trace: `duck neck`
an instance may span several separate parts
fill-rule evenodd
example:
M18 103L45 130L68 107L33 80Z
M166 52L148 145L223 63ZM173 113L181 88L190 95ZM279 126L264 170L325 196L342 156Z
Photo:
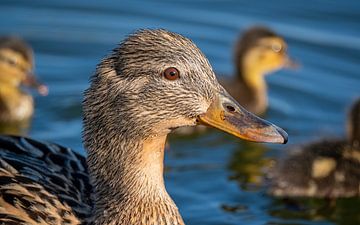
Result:
M95 188L95 199L94 220L96 225L111 224L169 224L180 225L184 224L176 206L165 189L163 176L164 147L166 139L166 134L154 135L142 140L138 137L128 138L115 137L110 139L101 147L95 151L89 150L88 162Z

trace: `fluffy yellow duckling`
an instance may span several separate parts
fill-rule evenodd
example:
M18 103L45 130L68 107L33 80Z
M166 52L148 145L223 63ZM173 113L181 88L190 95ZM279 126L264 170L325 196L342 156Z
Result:
M32 49L21 39L14 37L0 37L0 133L21 133L22 128L25 128L34 111L33 97L21 89L23 85L36 88L39 93L43 95L46 95L48 91L46 86L37 82L32 72L34 64Z
M330 198L360 196L360 98L353 105L348 118L347 126L348 134L346 139L330 140L323 140L307 145L301 146L298 151L291 155L279 164L278 168L275 169L272 180L272 185L270 191L271 195L287 197L323 197Z
M284 131L246 111L226 92L218 82L207 59L197 47L188 39L178 34L162 30L142 30L126 38L109 56L102 60L91 80L91 85L85 92L85 97L83 103L84 121L83 141L88 153L87 159L71 150L54 144L44 143L25 138L0 135L0 224L54 224L135 225L184 225L183 220L175 204L167 192L164 183L163 175L164 147L167 135L173 128L181 126L194 126L199 123L215 127L247 140L284 143L288 140Z

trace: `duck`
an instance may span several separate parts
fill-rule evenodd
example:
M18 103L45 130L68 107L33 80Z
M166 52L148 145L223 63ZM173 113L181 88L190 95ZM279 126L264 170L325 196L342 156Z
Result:
M284 38L277 34L269 28L264 26L254 26L247 29L238 39L235 49L234 63L235 67L235 75L231 77L219 75L219 83L247 110L257 115L264 115L268 107L267 84L266 85L265 75L272 73L283 68L289 68L296 69L300 64L289 57L287 50L288 46ZM208 130L205 126L198 126L196 127L186 127L179 129L174 132L177 135L185 136L203 133Z
M288 54L288 46L284 38L269 28L264 26L254 26L247 29L239 38L236 44L234 57L235 75L230 78L225 76L221 76L220 82L227 91L243 106L249 111L258 115L263 115L266 111L268 106L267 87L265 76L283 68L296 68L299 64L291 59Z
M177 127L204 124L215 127L243 139L256 142L287 143L287 133L277 126L250 113L234 100L218 82L209 62L204 55L191 40L179 34L162 29L141 29L129 35L107 56L98 65L90 80L90 86L85 91L82 105L83 113L83 143L87 153L85 157L66 147L21 136L0 136L0 216L0 223L13 224L84 224L103 225L107 224L170 225L183 225L184 223L177 207L167 192L164 183L163 173L164 167L164 147L168 133Z
M278 197L308 197L332 199L352 197L360 195L360 105L360 98L353 103L347 119L347 133L346 138L335 138L319 140L311 143L301 145L296 147L293 152L282 161L278 165L274 170L269 177L270 183L269 194Z
M0 133L18 134L22 134L24 130L28 127L29 121L33 114L34 110L34 104L33 97L25 91L23 87L30 87L35 89L42 95L47 95L48 91L47 86L38 81L33 73L34 63L33 50L25 41L18 37L14 36L1 36L0 39Z

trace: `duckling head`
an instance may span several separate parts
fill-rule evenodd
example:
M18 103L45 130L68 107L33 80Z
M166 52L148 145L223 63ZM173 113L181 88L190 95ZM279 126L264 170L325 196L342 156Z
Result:
M3 37L0 37L0 84L10 87L18 88L21 84L35 88L36 88L39 93L43 95L47 95L47 87L36 80L36 79L32 71L34 66L33 51L29 45L19 38L11 36L7 36Z
M280 69L286 66L290 66L291 67L295 65L290 59L287 53L287 45L284 39L266 27L257 26L247 30L237 43L235 55L235 61L237 72L241 79L244 79L252 83L256 83L256 81L251 80L263 80L262 76Z
M347 123L348 137L351 144L355 147L360 147L360 98L359 97L353 104L350 111Z
M26 43L19 39L15 37L0 37L0 68L1 74L0 78L2 83L10 83L8 85L19 86L21 82L25 81L26 75L32 71L33 67L33 53L30 47Z

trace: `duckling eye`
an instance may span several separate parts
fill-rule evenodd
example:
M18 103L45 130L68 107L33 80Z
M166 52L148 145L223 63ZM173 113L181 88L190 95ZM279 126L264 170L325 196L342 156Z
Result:
M275 45L274 43L271 47L273 51L277 53L281 51L282 49L282 45L277 43Z
M9 64L13 66L16 65L16 60L9 58L8 61Z
M180 78L180 72L174 67L170 67L166 69L165 69L163 73L163 75L166 79L171 80L175 80Z
M17 62L16 59L11 58L1 55L0 54L0 59L5 62L11 65L12 66L16 65Z

